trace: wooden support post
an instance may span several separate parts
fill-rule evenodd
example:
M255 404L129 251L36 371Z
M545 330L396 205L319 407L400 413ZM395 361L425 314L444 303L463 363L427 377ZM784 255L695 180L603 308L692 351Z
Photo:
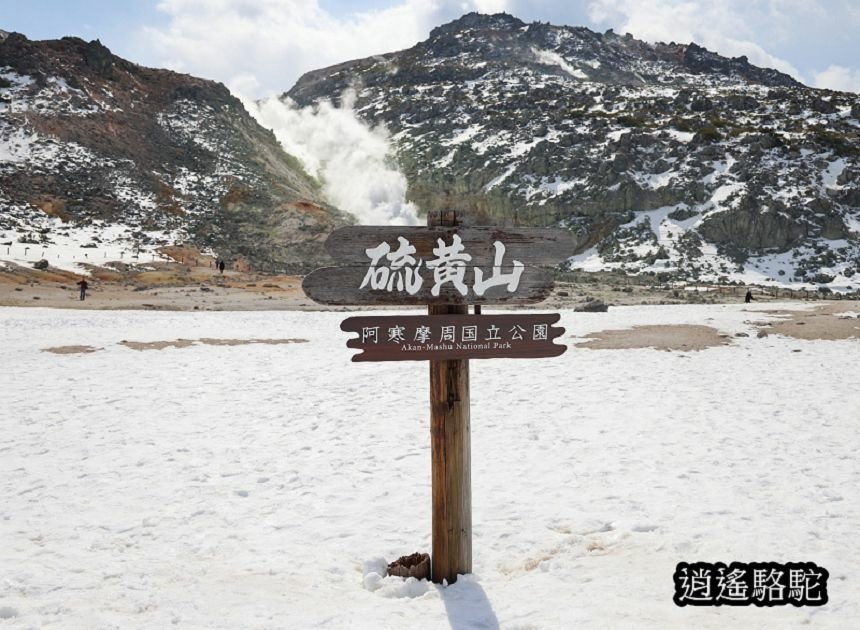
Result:
M470 395L469 386L469 360L430 361L432 492L432 551L431 568L433 581L439 583L446 579L449 584L455 582L458 574L472 573L471 519ZM428 314L468 314L468 306L430 306Z
M432 549L431 568L432 580L440 584L444 579L450 584L455 582L458 574L466 574L472 571L470 414L469 360L430 361L431 456L432 496ZM428 315L451 314L468 314L468 305L439 305L428 307ZM443 213L441 225L456 225L456 217L447 218ZM434 222L428 216L428 225Z

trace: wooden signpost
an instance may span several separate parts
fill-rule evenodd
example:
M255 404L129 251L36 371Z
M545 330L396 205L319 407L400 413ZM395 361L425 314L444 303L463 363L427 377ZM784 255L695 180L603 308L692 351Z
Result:
M428 227L355 226L338 229L327 238L326 249L339 266L316 269L303 280L303 289L310 299L330 305L428 305L428 316L382 316L346 318L341 330L358 334L346 346L363 351L353 357L353 361L429 360L430 364L431 446L432 471L432 550L431 569L433 581L453 583L458 576L472 571L469 359L496 358L538 358L560 356L567 346L553 343L565 330L554 325L561 317L557 314L480 314L482 304L527 304L541 301L550 295L553 284L550 274L540 267L555 267L574 252L574 240L565 230L458 226L453 212L439 218L431 217ZM475 314L469 314L469 304L475 304Z

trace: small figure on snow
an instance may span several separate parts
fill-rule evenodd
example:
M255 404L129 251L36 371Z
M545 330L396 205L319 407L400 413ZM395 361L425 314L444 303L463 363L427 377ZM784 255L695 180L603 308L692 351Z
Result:
M745 303L749 303L754 300L751 290L748 289L745 295Z
M84 277L76 283L80 288L80 301L84 301L86 297L86 292L88 288L88 284Z

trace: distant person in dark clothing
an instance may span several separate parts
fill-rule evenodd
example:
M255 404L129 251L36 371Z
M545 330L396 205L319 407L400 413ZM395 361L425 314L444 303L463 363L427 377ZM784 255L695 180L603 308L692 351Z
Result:
M88 288L88 284L86 280L82 278L79 282L75 283L80 286L80 301L84 301L86 296L86 292Z
M753 300L753 296L751 290L748 290L745 295L745 303L749 303Z
M222 275L225 269L225 264L223 260L219 260L218 265L219 271Z

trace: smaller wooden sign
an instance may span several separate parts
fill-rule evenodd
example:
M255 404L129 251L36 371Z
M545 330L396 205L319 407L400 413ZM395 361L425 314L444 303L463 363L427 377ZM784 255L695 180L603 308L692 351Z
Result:
M561 319L558 313L544 314L385 316L351 317L342 322L341 329L359 335L347 341L347 347L364 351L353 356L352 361L387 361L510 358L543 358L559 356L567 350L566 346L552 343L564 333L564 328L552 326Z

